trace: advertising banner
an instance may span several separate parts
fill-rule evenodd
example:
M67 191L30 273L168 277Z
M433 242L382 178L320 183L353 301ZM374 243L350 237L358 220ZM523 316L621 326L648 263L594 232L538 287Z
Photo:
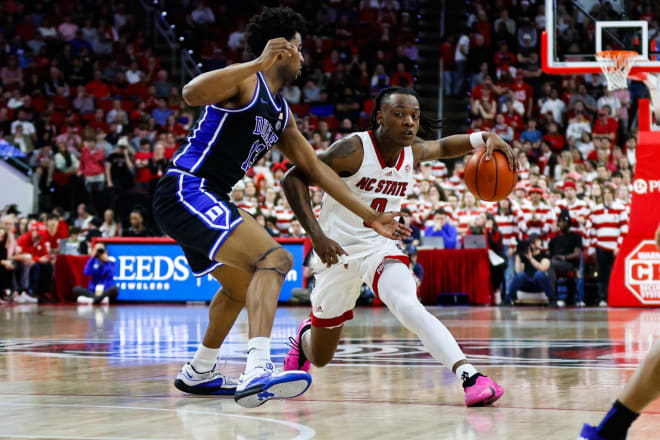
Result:
M660 146L660 131L651 131L649 126L650 120L648 100L640 100L640 129L638 137L637 160L633 182L632 200L629 218L629 231L618 251L610 278L608 303L612 306L660 306L660 253L654 241L655 232L660 222L660 166L658 166L658 154Z
M105 243L109 255L116 261L115 282L120 291L118 301L210 301L221 285L209 274L198 278L194 276L180 247L170 239L99 239ZM291 296L291 289L303 287L304 240L300 239L280 240L281 245L293 255L294 265L287 275L279 297L279 301L287 301Z

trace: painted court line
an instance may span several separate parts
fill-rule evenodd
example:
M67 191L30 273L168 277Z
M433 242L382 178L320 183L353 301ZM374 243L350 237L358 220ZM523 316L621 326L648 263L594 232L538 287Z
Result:
M193 414L211 415L215 416L245 419L270 423L279 424L298 431L300 433L290 440L308 440L314 438L316 434L315 430L307 426L291 422L255 416L236 414L230 414L212 411L189 410L184 408L177 409L108 405L59 404L55 404L0 402L0 406L23 407L48 407L79 408L83 409L90 408L105 409L134 410L181 413L182 412ZM0 438L28 438L59 439L102 440L143 440L123 437L116 438L102 437L80 437L64 436L0 434Z

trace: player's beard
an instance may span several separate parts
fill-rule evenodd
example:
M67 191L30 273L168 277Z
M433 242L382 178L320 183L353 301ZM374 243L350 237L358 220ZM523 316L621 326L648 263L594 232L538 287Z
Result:
M283 79L283 84L291 84L298 78L300 70L296 69L292 69L291 67L286 65L279 66L278 72L279 76Z

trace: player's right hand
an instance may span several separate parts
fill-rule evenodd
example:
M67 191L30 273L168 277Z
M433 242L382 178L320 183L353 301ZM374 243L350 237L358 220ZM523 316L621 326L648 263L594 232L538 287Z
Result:
M401 212L384 212L378 214L376 218L370 225L377 233L393 240L401 240L409 237L412 233L412 229L404 224L399 222L398 218L407 215Z
M312 243L314 250L321 261L329 267L339 262L342 255L348 256L348 253L335 241L324 235L312 239Z
M277 61L285 57L298 55L298 50L296 46L288 41L284 38L281 37L269 40L263 51L257 60L260 66L260 70L265 70L272 66Z

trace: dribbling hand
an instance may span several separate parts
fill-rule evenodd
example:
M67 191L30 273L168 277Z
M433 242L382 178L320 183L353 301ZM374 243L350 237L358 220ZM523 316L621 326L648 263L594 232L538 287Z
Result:
M491 157L494 150L498 150L504 153L507 158L508 165L511 170L517 172L519 168L518 162L513 153L512 147L506 142L498 135L494 133L486 133L486 143L487 151L485 160L488 161Z
M272 66L277 61L285 57L294 56L298 56L298 50L296 46L285 39L281 37L269 40L261 54L256 60L260 66L260 70L265 70Z
M406 214L399 212L386 212L382 213L378 213L376 219L369 224L377 233L393 240L401 240L410 236L412 232L412 229L404 224L398 221L398 217L405 216Z

